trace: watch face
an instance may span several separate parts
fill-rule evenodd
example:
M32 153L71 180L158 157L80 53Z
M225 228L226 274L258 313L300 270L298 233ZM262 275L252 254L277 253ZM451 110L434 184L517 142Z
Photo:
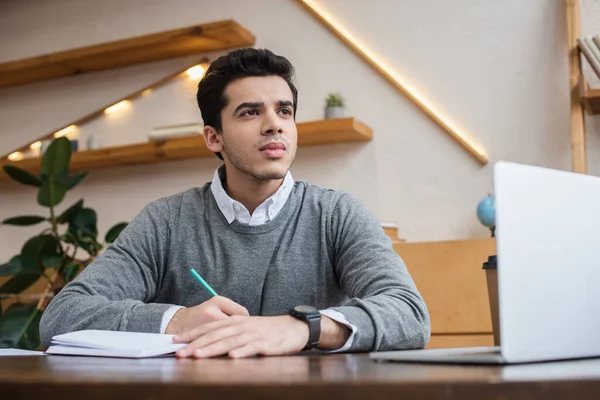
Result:
M298 306L294 307L294 310L299 313L306 314L313 313L317 312L317 309L314 307L310 306L306 306L300 305L302 306Z

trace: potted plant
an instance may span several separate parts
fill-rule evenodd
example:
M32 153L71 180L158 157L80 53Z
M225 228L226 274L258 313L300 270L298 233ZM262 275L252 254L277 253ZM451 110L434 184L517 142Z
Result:
M0 348L11 348L36 349L40 346L39 325L42 313L49 300L56 294L95 258L105 247L114 241L127 224L123 222L115 225L106 234L103 243L98 240L97 223L97 215L94 209L84 207L83 198L60 212L57 208L64 198L66 193L80 183L86 177L87 172L68 174L72 149L69 139L62 137L52 141L42 158L41 171L38 177L14 165L6 165L2 168L14 180L22 184L37 188L37 203L48 209L49 216L24 215L2 220L2 225L28 226L45 223L46 227L38 234L26 241L19 253L11 258L7 263L0 265L0 277L7 280L0 287ZM24 295L21 293L40 280L46 281L45 288L41 293ZM80 249L86 253L81 258ZM1 308L4 301L5 309Z
M326 99L325 119L329 119L344 118L344 103L343 99L339 93L330 93Z

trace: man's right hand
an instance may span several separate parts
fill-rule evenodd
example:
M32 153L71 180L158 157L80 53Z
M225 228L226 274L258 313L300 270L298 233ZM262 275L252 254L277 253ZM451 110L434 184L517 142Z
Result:
M165 333L170 334L179 335L198 327L206 323L212 322L225 319L233 315L250 316L246 308L225 297L220 296L216 296L196 306L188 308L183 308L177 311L167 326Z

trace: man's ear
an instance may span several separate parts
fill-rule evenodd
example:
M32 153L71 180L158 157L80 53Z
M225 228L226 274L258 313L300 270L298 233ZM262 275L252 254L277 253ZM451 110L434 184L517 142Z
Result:
M209 150L216 153L220 152L224 149L221 141L219 135L214 127L210 126L204 126L203 130L203 134L206 145Z

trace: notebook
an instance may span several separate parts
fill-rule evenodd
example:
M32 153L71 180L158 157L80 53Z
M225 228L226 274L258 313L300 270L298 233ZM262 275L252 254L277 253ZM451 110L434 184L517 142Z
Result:
M143 358L163 356L174 356L176 351L186 345L182 343L178 344L172 342L173 335L146 333L97 330L82 330L55 336L52 339L51 346L46 350L46 354L111 357L126 358Z

